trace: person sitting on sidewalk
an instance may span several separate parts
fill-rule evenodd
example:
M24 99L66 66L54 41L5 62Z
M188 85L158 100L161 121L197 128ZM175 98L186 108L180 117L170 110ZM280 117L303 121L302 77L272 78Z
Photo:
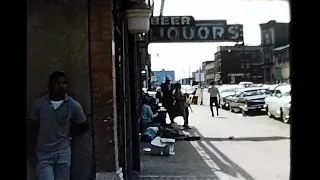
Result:
M165 126L167 125L166 122L166 111L160 111L160 108L156 102L156 99L153 97L152 96L149 100L149 104L152 110L153 114L159 113L158 114L158 116L153 119L153 122L156 123L160 123L161 126Z
M147 98L143 98L142 100L142 104L140 116L140 123L141 127L140 132L143 133L147 128L152 126L154 121L153 119L157 117L158 115L158 113L153 113L151 108L149 104L149 99Z

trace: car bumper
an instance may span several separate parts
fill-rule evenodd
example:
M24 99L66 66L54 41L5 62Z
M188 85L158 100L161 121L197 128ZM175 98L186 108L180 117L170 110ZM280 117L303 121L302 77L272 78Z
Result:
M242 108L244 111L259 110L265 111L266 109L262 103L261 105L257 105L249 106L250 107L246 106L242 106Z

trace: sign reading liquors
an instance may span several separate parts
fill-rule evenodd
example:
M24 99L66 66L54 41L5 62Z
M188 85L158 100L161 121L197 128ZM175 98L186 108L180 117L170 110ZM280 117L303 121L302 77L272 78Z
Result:
M239 24L227 24L226 20L201 20L195 21L192 16L164 16L160 17L150 17L150 23L151 27L149 33L149 38L150 42L236 42L243 41L243 25Z

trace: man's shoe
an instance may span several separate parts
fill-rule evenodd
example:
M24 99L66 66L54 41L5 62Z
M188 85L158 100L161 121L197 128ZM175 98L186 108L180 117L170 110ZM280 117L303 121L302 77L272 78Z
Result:
M192 128L188 125L183 125L184 129L190 129Z

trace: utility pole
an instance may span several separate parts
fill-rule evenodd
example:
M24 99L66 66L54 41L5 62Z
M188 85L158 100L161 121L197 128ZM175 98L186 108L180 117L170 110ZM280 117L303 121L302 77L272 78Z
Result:
M244 71L243 80L245 80L246 76L247 68L246 59L245 44L243 41L242 46L243 60L244 67Z
M201 67L200 65L198 73L199 75L199 87L201 87Z
M191 82L191 67L189 65L189 84L192 85Z
M160 16L163 16L163 12L165 3L165 0L161 0L160 14Z
M184 81L183 81L185 77L185 69L183 67L183 73L182 84L184 84Z

